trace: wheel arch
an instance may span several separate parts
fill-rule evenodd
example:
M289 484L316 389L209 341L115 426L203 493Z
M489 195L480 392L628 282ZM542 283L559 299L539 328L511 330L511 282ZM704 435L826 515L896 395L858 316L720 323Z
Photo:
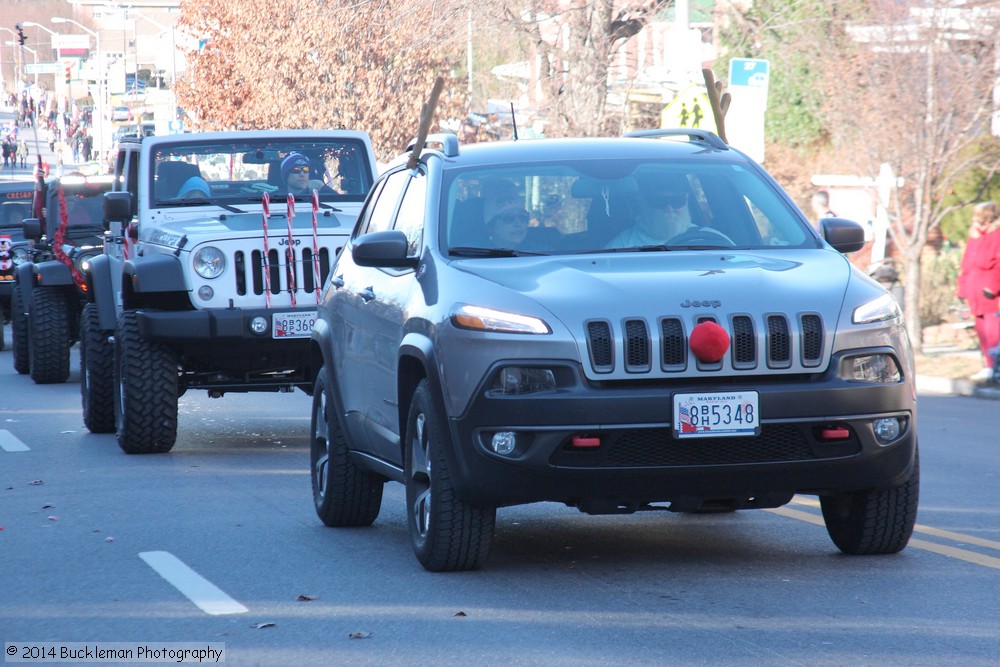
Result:
M124 309L133 309L145 307L154 307L172 310L187 309L191 307L187 286L179 258L169 255L154 254L138 260L125 260L122 269L122 305Z
M426 379L430 389L442 406L444 405L441 383L437 371L436 358L432 341L425 336L415 333L410 333L403 337L399 350L397 362L397 391L400 454L402 461L405 454L406 427L413 394L420 382Z
M115 306L115 299L112 275L111 258L107 255L100 255L89 261L89 269L86 274L89 298L97 306L98 321L100 329L107 331L114 330L117 324L117 316Z

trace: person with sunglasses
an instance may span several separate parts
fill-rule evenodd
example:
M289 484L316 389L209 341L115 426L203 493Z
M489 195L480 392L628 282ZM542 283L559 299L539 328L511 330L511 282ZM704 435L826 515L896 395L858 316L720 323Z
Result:
M484 218L488 236L492 244L497 248L516 249L524 242L527 236L530 219L530 215L521 203L515 199L509 198L495 201L486 201L484 207Z
M280 167L282 179L286 185L287 192L296 197L309 197L313 189L320 190L324 188L324 182L319 179L314 179L313 165L309 159L300 153L292 152L282 162Z
M607 248L624 248L662 245L695 226L692 221L689 206L689 193L682 177L671 177L657 184L657 188L646 188L637 199L636 221L632 227L622 231L608 244Z

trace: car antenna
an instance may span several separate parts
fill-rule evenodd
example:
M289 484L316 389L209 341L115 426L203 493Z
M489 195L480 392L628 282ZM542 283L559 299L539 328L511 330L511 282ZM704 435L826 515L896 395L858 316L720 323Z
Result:
M407 169L413 169L417 167L435 111L444 83L443 78L439 76L435 80L430 97L422 107L420 123L417 138L414 145L413 150L407 162Z
M515 109L514 104L512 101L510 104L511 109L513 132L513 138L516 142L518 139L518 134L516 120Z

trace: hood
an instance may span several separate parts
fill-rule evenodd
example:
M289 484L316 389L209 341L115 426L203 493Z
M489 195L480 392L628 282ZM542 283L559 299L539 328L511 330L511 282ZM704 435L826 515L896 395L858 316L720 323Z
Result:
M162 244L167 239L185 237L196 243L205 237L219 241L249 238L260 238L262 234L262 216L260 210L244 213L221 213L218 207L176 209L153 216L148 224L140 225L140 240ZM320 209L317 215L317 228L321 234L349 234L353 229L360 205L338 205L338 210ZM307 204L297 208L293 224L293 233L297 235L312 234L313 229L311 208ZM272 205L272 214L268 220L269 236L287 235L288 228L284 204L279 210ZM165 245L175 245L167 241Z
M682 316L685 320L711 314L722 320L732 313L782 312L790 315L801 312L819 313L830 327L837 321L852 270L844 255L823 248L794 251L765 251L642 253L461 261L461 270L522 294L542 305L572 330L577 330L582 321L592 318L618 319L640 316L652 319L664 315Z

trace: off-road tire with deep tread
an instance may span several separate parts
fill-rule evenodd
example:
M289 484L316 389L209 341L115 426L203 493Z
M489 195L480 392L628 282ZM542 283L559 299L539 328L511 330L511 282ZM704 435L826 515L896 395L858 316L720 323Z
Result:
M115 336L114 355L114 405L116 436L121 449L128 454L163 453L170 451L176 440L178 409L178 361L176 353L169 346L149 341L142 336L139 330L137 314L133 311L124 311L119 318Z
M478 569L488 560L494 534L496 508L475 506L458 497L452 484L445 448L451 446L444 410L425 379L420 382L413 395L404 432L404 480L406 489L407 517L414 552L425 569L436 572L445 572Z
M35 384L49 384L66 382L70 374L70 339L68 301L66 293L62 288L39 286L34 288L28 317L30 374Z
M820 497L822 512L828 532L835 545L845 554L856 555L873 555L898 553L906 546L912 534L916 519L919 493L919 455L916 455L910 478L902 485L891 488L863 490L851 493Z
M22 291L19 283L15 283L12 289L11 310L11 340L13 363L14 368L18 374L27 374L30 369L28 322L24 312Z
M80 320L80 384L84 424L91 433L115 433L114 392L113 369L114 359L114 347L107 341L112 332L100 330L96 304L91 303L84 305Z
M318 516L327 527L357 527L370 526L378 516L381 507L385 478L361 469L349 457L347 442L335 406L324 367L319 370L313 393L310 450L311 474L314 504Z

